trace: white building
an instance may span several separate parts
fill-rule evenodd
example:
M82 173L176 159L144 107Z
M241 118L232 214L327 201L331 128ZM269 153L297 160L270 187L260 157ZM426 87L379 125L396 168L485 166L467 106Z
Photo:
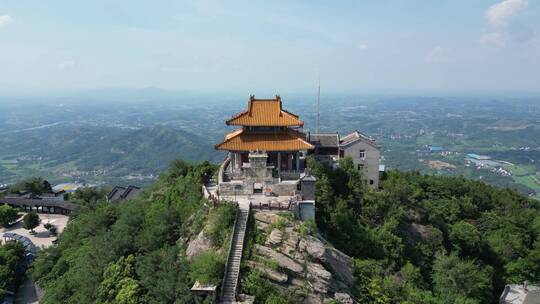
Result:
M342 137L337 133L328 133L308 134L308 141L315 146L313 152L319 161L327 162L335 164L341 159L347 157L351 158L355 167L362 172L365 180L370 187L376 188L379 186L380 150L374 139L358 131L355 131Z

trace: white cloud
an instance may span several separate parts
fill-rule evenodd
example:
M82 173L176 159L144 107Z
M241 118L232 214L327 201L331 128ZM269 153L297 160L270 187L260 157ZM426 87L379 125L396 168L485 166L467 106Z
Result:
M13 20L13 18L11 16L7 15L0 15L0 27L4 26L12 22Z
M528 0L505 0L489 7L485 13L485 17L491 27L491 29L483 34L479 39L480 44L495 47L504 47L512 42L525 42L531 39L533 35L531 30L527 27L514 20L517 15L528 6Z
M508 25L513 17L528 6L528 0L505 0L501 2L493 5L486 11L485 16L488 21L492 26L499 27L503 27Z

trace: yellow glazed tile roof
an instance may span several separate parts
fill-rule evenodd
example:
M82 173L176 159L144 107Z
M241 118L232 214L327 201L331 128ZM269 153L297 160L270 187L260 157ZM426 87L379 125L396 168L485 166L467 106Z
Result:
M300 120L298 116L287 111L282 108L281 98L277 95L275 99L256 99L251 95L248 105L248 109L235 115L225 123L228 125L255 126L303 126L304 122Z
M314 146L305 140L303 134L292 130L287 130L275 132L256 132L239 129L230 133L225 136L225 141L215 146L215 148L220 150L235 151L290 151L309 150L314 149Z

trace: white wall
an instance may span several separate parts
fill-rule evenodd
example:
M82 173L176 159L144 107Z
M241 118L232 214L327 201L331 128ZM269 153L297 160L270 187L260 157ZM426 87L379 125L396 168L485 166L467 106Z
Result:
M363 175L367 182L371 187L377 188L379 184L379 171L380 153L379 149L368 143L365 140L361 139L354 143L349 145L342 148L345 157L350 157L353 161L355 168L358 168L358 164L364 164ZM360 158L360 153L361 149L365 151L365 158L363 159ZM374 181L371 185L370 181Z

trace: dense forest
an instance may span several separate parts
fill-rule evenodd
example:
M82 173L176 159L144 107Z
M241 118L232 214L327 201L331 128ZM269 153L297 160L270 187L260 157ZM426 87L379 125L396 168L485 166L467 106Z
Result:
M483 183L459 177L428 176L416 173L390 172L383 178L382 189L372 190L363 183L359 172L353 168L351 161L345 159L336 170L309 159L309 165L317 178L317 224L319 233L336 247L354 258L356 283L353 295L362 303L496 303L505 283L540 282L540 202L529 199L511 190L494 188ZM126 204L112 205L103 201L103 194L88 190L77 192L69 198L84 206L74 216L56 244L42 251L32 268L32 275L46 291L43 303L192 303L196 301L189 289L196 280L205 283L220 283L234 213L230 205L212 209L201 195L200 186L216 168L208 163L192 165L177 160L165 174L139 198ZM212 241L213 249L190 260L186 256L186 243L203 230ZM271 297L265 303L284 303L284 298Z
M390 172L384 177L381 191L373 191L362 183L358 171L354 169L350 160L343 160L337 170L312 161L310 166L317 177L317 223L321 233L338 248L355 258L355 268L357 280L355 295L362 303L496 303L505 283L540 282L540 203L507 189L498 189L480 182L458 177L429 176L416 173Z
M226 242L234 219L231 205L210 209L200 190L202 181L210 175L214 168L209 162L193 166L181 161L175 161L168 173L162 175L157 182L140 197L125 204L112 205L104 201L102 196L90 190L76 192L71 198L83 206L73 217L55 245L42 251L32 267L32 275L46 292L41 303L192 303L196 300L189 291L194 281L211 282L221 277L224 266L224 250L219 250ZM206 227L216 249L189 261L185 255L185 242L199 232L209 222L214 224Z

